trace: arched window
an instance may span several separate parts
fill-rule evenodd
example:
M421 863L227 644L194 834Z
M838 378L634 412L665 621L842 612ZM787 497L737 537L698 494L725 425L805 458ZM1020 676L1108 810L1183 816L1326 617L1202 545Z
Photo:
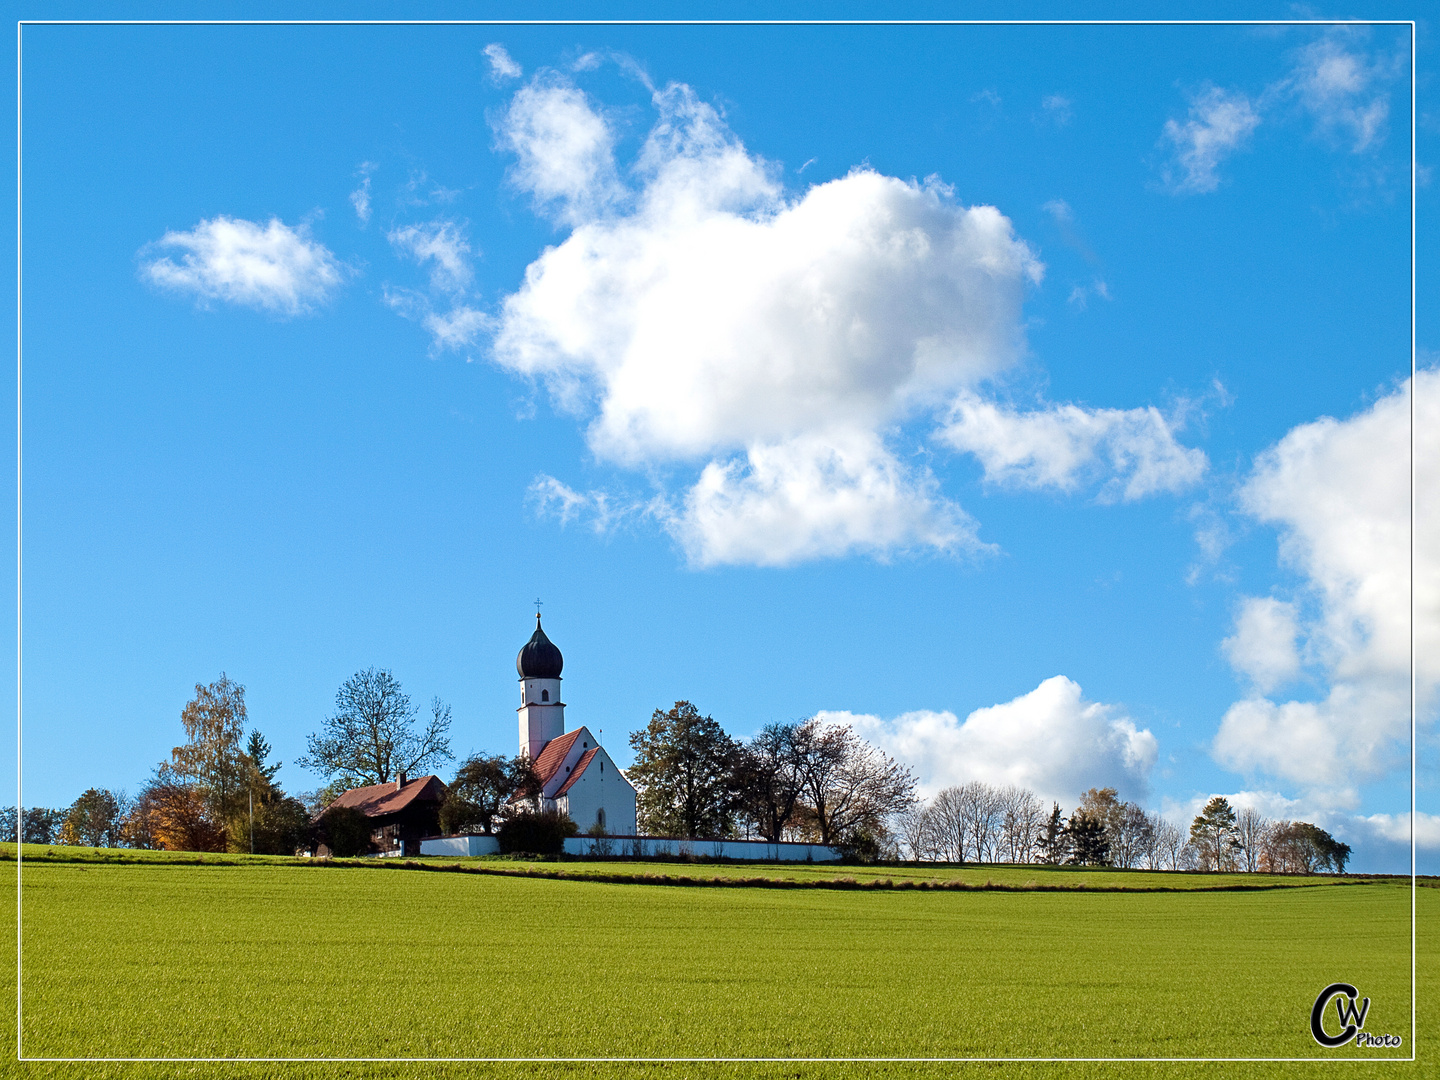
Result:
M548 690L542 690L541 695L541 702L549 702L549 695Z
M604 828L606 824L606 817L604 807L597 809L596 820L596 824L602 828Z

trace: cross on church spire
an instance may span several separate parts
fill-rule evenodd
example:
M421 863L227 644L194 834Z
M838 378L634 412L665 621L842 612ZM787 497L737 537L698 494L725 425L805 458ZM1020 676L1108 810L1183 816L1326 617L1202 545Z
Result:
M536 608L536 612L537 624L539 621L541 616L540 609L542 605L542 601L538 598L534 602Z

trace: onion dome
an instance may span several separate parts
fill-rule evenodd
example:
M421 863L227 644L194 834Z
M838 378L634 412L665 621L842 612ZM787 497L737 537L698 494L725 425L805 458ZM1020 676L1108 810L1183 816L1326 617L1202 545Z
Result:
M548 639L540 625L540 618L537 613L537 626L531 638L519 652L516 665L520 678L560 678L563 665L563 658L559 649Z

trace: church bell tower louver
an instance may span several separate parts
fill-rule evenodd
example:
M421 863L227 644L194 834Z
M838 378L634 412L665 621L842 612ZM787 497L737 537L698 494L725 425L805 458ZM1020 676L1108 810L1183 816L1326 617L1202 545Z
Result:
M564 703L559 699L563 658L559 649L548 639L540 625L540 614L536 613L537 624L533 635L518 654L516 665L522 687L522 705L518 708L520 753L533 761L538 758L545 745L565 732Z

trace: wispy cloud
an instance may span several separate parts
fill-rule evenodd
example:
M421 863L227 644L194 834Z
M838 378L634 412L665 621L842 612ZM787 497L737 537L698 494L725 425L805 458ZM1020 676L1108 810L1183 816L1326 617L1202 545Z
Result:
M1344 36L1327 36L1297 51L1290 81L1302 105L1313 118L1322 134L1348 143L1352 153L1362 153L1380 139L1389 111L1388 93L1377 86L1388 76L1383 66L1361 52L1348 48Z
M1132 501L1162 492L1176 492L1196 484L1204 475L1208 462L1202 450L1182 446L1175 437L1176 425L1153 407L1130 409L1088 409L1073 404L1051 405L1027 412L1012 410L969 393L956 399L948 420L936 435L940 442L975 455L984 467L986 481L1013 487L1074 491L1087 482L1098 483L1100 501Z
M523 69L510 55L503 45L496 43L490 43L482 51L490 63L491 76L496 82L520 77L523 73Z
M370 162L364 162L357 171L361 179L360 186L350 193L349 197L360 224L362 228L369 224L371 216L371 174L376 168L375 164Z
M1163 182L1176 195L1213 192L1221 185L1220 166L1229 157L1243 148L1263 117L1281 119L1297 110L1313 120L1318 135L1358 155L1372 149L1382 141L1389 112L1389 84L1404 70L1399 57L1367 52L1363 47L1364 34L1351 28L1332 28L1317 39L1291 52L1289 70L1253 96L1209 85L1191 99L1188 119L1166 121L1160 142L1167 154L1161 168Z
M1186 121L1167 120L1163 130L1162 143L1167 144L1173 156L1162 169L1162 177L1169 190L1178 194L1213 192L1220 184L1219 165L1246 142L1261 120L1259 112L1244 94L1210 86L1192 98Z
M453 221L439 220L427 223L396 228L386 235L396 251L412 258L422 265L431 264L431 287L452 294L462 292L472 283L473 271L470 262L471 248L465 234L464 226Z
M1058 128L1068 125L1073 117L1072 100L1060 94L1056 93L1044 96L1041 101L1041 113L1038 118L1043 122Z
M328 249L311 239L305 226L290 227L273 217L266 225L222 215L201 222L189 231L167 231L161 239L141 249L141 278L160 288L194 296L201 302L218 301L289 315L309 313L329 299L345 278L341 265ZM168 255L154 256L162 250L177 253L179 262Z

